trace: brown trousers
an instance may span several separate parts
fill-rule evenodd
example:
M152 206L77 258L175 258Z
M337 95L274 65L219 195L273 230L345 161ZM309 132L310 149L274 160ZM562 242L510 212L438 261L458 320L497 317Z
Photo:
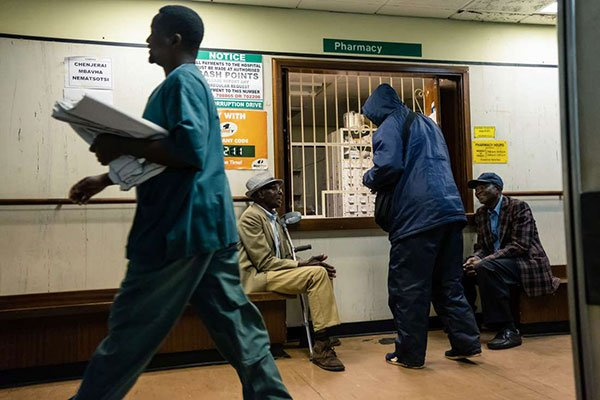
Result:
M337 307L334 294L332 281L329 279L326 269L320 266L307 266L297 268L274 271L267 271L267 290L284 294L295 295L305 293L307 294L314 330L317 331L340 324Z

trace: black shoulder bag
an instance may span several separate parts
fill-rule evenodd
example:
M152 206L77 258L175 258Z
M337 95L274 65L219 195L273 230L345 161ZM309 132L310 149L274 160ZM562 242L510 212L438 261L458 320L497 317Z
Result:
M393 184L379 190L376 194L374 213L375 222L386 232L390 231L394 216L392 215L393 207L393 200L394 192L397 182L394 182ZM403 154L403 160L406 166L406 158L411 125L417 115L416 113L411 111L407 116L403 126L402 134Z

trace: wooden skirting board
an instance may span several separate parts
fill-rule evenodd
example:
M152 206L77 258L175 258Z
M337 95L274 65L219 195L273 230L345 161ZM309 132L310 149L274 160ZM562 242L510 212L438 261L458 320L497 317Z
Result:
M13 369L73 363L87 361L96 347L107 334L107 317L117 289L80 291L7 296L0 296L0 371ZM179 321L162 344L159 353L174 353L214 349L215 347L205 327L192 309L188 307ZM263 316L272 344L283 344L286 339L286 297L275 293L267 292L249 294L250 300L258 307Z

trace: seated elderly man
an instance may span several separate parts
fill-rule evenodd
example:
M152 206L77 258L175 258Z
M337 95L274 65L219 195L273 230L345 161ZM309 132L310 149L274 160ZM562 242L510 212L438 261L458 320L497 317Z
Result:
M521 345L521 336L514 323L510 302L510 286L519 286L529 296L538 296L554 293L559 286L560 280L552 276L550 264L539 238L537 228L530 208L526 202L502 195L503 181L496 173L482 173L477 179L468 182L468 187L475 190L476 198L484 205L477 210L474 218L477 230L477 239L472 256L467 259L464 265L465 275L464 279L465 293L473 308L476 296L475 283L479 286L484 323L488 327L499 332L488 344L488 348L493 350L506 349Z
M344 371L344 366L335 353L327 329L340 323L331 279L335 277L335 268L325 262L327 257L323 255L313 256L309 259L296 261L292 259L292 250L281 225L276 210L283 204L282 180L273 178L267 171L250 178L246 185L247 189L246 195L255 202L245 210L238 222L238 230L241 241L240 248L240 264L242 284L246 292L269 291L293 295L307 293L315 332L312 362L323 369L331 371Z

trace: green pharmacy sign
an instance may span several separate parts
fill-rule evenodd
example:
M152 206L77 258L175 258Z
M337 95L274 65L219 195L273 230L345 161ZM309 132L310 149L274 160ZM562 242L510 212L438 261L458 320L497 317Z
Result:
M422 57L422 45L418 43L383 42L350 40L344 39L333 39L325 38L323 41L323 51L330 53L360 54L373 55L401 56L418 57Z

